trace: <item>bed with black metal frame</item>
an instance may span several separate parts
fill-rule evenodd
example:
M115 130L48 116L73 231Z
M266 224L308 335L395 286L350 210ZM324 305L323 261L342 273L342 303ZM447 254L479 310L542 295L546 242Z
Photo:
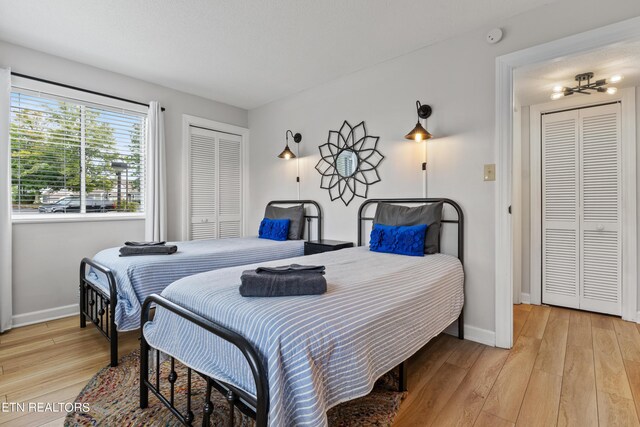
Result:
M153 294L146 299L143 305L141 317L140 386L140 408L148 408L149 392L153 393L173 414L184 425L191 426L194 419L193 406L191 399L193 373L203 378L206 383L205 398L202 408L202 427L210 426L210 416L214 409L211 400L211 394L214 388L226 397L230 412L230 425L233 426L235 409L255 420L257 427L264 427L268 426L269 404L269 388L267 371L261 360L259 351L242 335L197 314L157 294ZM232 344L241 352L248 364L256 387L256 396L251 395L233 385L212 378L187 366L187 382L186 413L182 413L175 407L175 384L178 378L175 368L176 358L170 357L171 370L166 379L169 383L169 397L162 394L160 384L160 373L161 355L160 350L151 348L144 336L144 326L150 319L150 310L151 306L160 306ZM365 216L366 208L372 204L385 203L408 204L421 204L442 202L455 210L457 219L443 219L441 223L457 225L457 257L463 265L464 249L464 220L462 208L454 200L443 198L395 198L393 199L369 199L364 201L358 211L358 246L364 245L362 229L366 221L373 221L373 217ZM407 391L407 360L398 365L400 391ZM464 340L463 308L457 320L458 324L458 338ZM155 354L155 373L153 382L149 380L150 367L149 363L152 349Z
M80 327L85 328L89 320L110 343L110 358L112 368L118 365L118 330L115 322L118 293L117 281L111 269L89 258L85 258L80 262L79 292ZM322 212L318 202L311 200L277 200L268 202L267 206L310 205L315 207L315 214L305 214L307 234L307 241L311 240L312 236L311 229L311 221L315 219L317 223L316 231L318 240L322 235ZM108 294L87 277L88 266L105 276L110 290Z

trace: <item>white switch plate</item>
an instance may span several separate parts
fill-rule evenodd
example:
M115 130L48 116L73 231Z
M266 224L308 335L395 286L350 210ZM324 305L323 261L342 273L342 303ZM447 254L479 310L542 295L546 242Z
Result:
M484 167L484 181L495 181L495 164L485 164Z

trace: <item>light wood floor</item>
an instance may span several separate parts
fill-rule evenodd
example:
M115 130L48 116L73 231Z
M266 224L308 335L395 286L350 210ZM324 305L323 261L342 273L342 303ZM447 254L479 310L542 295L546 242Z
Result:
M472 426L511 426L515 425L564 426L639 426L637 414L640 410L640 330L637 325L616 318L565 309L536 306L520 305L514 307L514 347L511 351L493 348L443 335L435 339L409 361L409 394L403 403L394 427L467 425ZM16 329L0 336L0 402L71 402L94 374L108 363L108 342L92 327L79 329L76 317ZM34 414L0 413L0 424L14 426L61 426L65 414L39 413ZM121 355L138 347L137 332L121 334Z
M90 323L85 329L79 329L79 318L75 316L59 320L14 329L0 336L0 402L72 402L93 375L109 363L109 343ZM15 426L62 426L65 413L34 413L28 414L0 412L0 425ZM120 355L139 347L138 332L120 334Z
M402 405L395 427L416 426L550 426L638 426L640 408L640 326L617 318L555 307L518 305L514 309L514 347L510 351L493 348L443 335L439 337L409 361L409 395Z

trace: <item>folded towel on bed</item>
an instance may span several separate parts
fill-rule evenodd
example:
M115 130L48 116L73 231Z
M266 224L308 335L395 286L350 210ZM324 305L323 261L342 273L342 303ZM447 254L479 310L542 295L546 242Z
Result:
M241 279L240 294L245 297L271 297L288 296L311 295L317 295L325 293L327 289L326 279L324 277L324 266L321 271L310 272L308 271L298 271L292 270L284 275L282 271L274 273L264 271L264 266L256 270L248 270L243 272Z
M304 265L294 264L289 265L273 267L258 267L255 271L258 273L289 274L298 273L307 273L324 274L325 270L325 266Z
M130 256L155 255L168 255L176 253L178 249L176 245L158 245L156 246L125 246L121 247L119 251L121 257Z
M145 247L150 246L164 246L166 243L166 241L154 242L144 242L130 241L126 241L125 246Z

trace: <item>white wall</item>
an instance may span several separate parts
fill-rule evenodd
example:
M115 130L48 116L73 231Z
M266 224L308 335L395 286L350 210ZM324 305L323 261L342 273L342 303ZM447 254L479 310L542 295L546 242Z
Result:
M14 312L20 321L31 317L23 315L36 311L52 309L77 303L78 269L81 257L92 256L100 249L121 244L126 240L144 239L144 224L142 220L130 221L119 221L74 223L14 224L13 265L14 276L13 283ZM144 102L157 99L166 108L165 122L167 158L168 230L169 239L179 239L181 234L181 136L182 114L188 114L244 127L248 124L247 110L231 106L60 58L0 41L0 67L10 67L14 71Z
M319 159L318 146L326 142L328 130L338 129L345 118L353 124L365 119L370 134L380 136L380 149L386 157L379 170L383 181L370 187L369 197L421 196L422 186L420 166L422 157L420 145L406 141L402 137L415 125L415 99L431 105L434 111L427 128L436 136L429 144L429 197L446 196L459 201L466 214L466 321L469 326L494 332L494 202L495 182L483 182L483 164L497 162L494 148L495 104L495 60L496 56L639 15L640 3L634 0L612 0L604 9L598 1L563 0L495 24L505 30L505 39L498 45L487 45L483 39L489 27L481 29L335 80L313 89L250 111L249 120L252 137L250 156L251 173L250 192L251 196L249 224L259 224L264 204L272 198L295 198L295 164L275 158L283 147L286 128L302 134L301 197L316 199L323 205L325 216L324 237L355 241L358 199L346 208L340 201L330 202L327 191L319 189L320 175L312 168ZM393 29L384 29L392 37Z

